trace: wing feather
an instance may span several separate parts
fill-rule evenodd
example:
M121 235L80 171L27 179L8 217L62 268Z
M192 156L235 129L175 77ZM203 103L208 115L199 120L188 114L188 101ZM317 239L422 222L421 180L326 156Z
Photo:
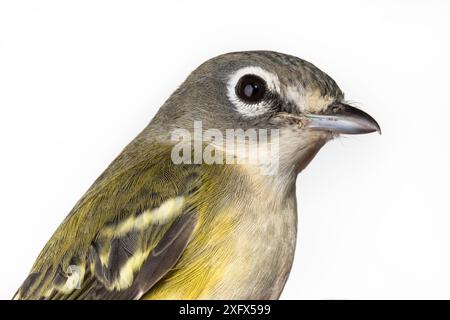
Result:
M106 183L103 178L96 182L75 207L50 240L39 256L30 274L16 293L14 299L136 299L143 295L173 267L183 252L189 241L197 221L195 206L190 203L190 196L197 190L198 178L195 166L166 167L161 171L157 171L151 166L138 166L124 171ZM109 219L98 218L107 210ZM156 191L154 185L161 187Z

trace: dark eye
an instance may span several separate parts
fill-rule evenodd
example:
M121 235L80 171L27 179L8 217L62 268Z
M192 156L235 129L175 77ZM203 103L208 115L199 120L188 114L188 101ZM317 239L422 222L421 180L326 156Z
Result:
M235 89L236 94L239 98L245 102L250 103L257 103L261 101L264 97L267 89L266 82L261 78L255 75L248 74L250 75L245 75L239 79Z

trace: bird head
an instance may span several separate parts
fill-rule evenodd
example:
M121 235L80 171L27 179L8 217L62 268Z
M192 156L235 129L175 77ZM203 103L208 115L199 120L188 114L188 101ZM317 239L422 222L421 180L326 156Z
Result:
M369 114L346 103L342 92L333 79L310 63L296 57L275 52L263 51L249 51L224 54L209 60L196 69L166 102L152 122L153 127L175 129L182 128L192 130L195 123L201 123L202 130L214 129L220 131L225 138L227 130L277 130L279 166L286 172L297 173L303 169L326 142L341 134L361 134L380 131L379 125ZM263 143L257 137L253 144L251 135L245 138L257 149L250 148L250 153L257 153ZM171 129L157 132L163 136Z

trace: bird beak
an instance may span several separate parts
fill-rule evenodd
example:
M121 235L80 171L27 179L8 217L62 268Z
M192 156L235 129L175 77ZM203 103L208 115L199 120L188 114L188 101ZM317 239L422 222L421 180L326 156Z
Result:
M368 114L361 110L343 103L332 103L323 114L306 114L308 121L307 127L313 130L324 130L342 134L362 134L371 133L376 131L381 134L381 129L375 119Z

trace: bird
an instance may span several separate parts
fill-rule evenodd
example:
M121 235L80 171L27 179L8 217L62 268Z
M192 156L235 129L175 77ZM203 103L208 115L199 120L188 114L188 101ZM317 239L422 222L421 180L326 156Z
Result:
M380 127L372 116L348 103L342 91L331 77L309 62L288 54L263 50L226 53L208 60L195 69L164 103L150 122L122 151L95 181L62 222L39 254L27 277L12 299L82 299L97 300L224 299L279 299L292 268L297 238L297 218L296 179L326 143L344 134L381 133Z

